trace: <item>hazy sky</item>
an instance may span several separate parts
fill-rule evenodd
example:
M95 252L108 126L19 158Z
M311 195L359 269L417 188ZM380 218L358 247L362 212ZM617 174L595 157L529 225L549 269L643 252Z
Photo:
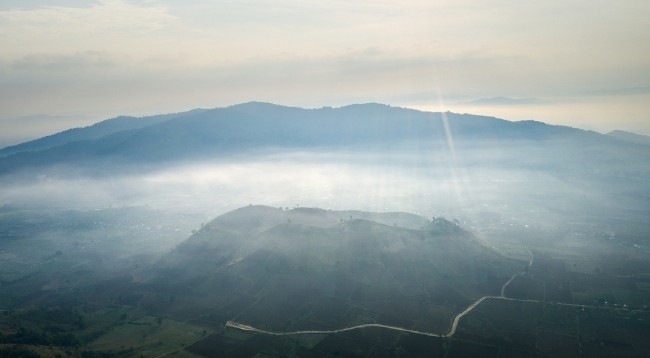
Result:
M493 115L510 119L533 119L597 130L626 129L650 135L650 2L646 0L601 1L597 0L497 1L469 0L331 1L245 0L215 1L169 0L151 1L3 0L0 4L0 135L4 141L33 136L122 114L144 115L229 105L254 100L306 107L335 106L359 102L376 102L432 110L447 110Z

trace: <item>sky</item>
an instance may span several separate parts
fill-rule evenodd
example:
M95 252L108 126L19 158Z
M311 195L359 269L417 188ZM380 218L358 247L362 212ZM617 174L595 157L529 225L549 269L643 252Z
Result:
M249 101L264 101L308 108L374 102L425 110L483 114L512 120L531 119L605 132L619 128L650 136L650 2L646 0L603 1L599 0L548 0L543 2L466 0L447 1L429 0L332 0L328 1L250 0L208 1L183 0L99 1L56 0L3 0L0 4L0 146L121 115L138 116L226 106Z

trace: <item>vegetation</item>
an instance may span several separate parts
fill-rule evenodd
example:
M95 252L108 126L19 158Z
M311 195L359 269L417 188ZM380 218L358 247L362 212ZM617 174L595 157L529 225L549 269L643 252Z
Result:
M60 214L43 212L37 224L21 235L21 212L7 210L3 216L12 222L13 246L4 246L16 253L13 265L23 273L3 278L3 311L0 315L0 352L5 356L79 356L83 357L154 356L172 352L189 356L234 355L307 356L311 355L464 356L536 355L541 356L617 355L640 356L649 349L643 337L650 321L650 280L643 263L644 251L600 233L589 235L568 230L547 232L529 227L524 235L508 223L483 230L479 235L500 235L489 247L454 222L439 218L429 220L401 213L380 214L300 208L289 210L251 205L216 218L164 255L146 258L135 264L113 266L114 242L98 242L97 261L87 262L88 252L73 244L82 240L77 234L40 248L44 253L32 257L32 268L21 269L19 244L33 240L40 227L49 231L54 223L62 223ZM450 337L434 337L374 327L329 334L271 336L238 330L224 325L231 320L273 331L332 330L372 322L445 336L455 316L482 296L490 296L461 318L456 333ZM100 211L92 214L66 213L71 233L91 233ZM528 266L531 257L522 247L531 246L532 266ZM111 228L111 220L104 216L104 227ZM502 286L515 276L504 288L505 299L500 297ZM570 241L576 248L567 250Z

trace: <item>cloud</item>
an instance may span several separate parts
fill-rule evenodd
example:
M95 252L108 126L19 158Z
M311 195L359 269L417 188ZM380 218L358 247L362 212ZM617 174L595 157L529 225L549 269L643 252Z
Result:
M143 37L149 36L170 26L178 20L167 12L167 8L158 4L140 5L118 0L103 0L84 7L45 6L32 9L16 9L0 11L0 40L5 56L20 57L30 53L73 53L106 48L133 48L134 44L143 42Z
M514 170L494 163L490 158L502 156L493 147L479 147L474 152L462 154L467 158L471 156L482 165L458 166L450 167L446 161L440 161L424 151L419 158L396 153L386 156L322 152L280 153L251 157L239 157L235 162L227 160L179 165L147 171L140 175L115 169L109 176L90 176L81 169L70 167L52 168L38 176L0 177L0 205L78 209L143 206L158 210L169 210L175 213L197 213L209 217L252 203L286 207L296 206L375 211L404 211L430 216L462 217L484 211L501 212L508 217L531 217L542 222L551 218L560 219L555 203L559 200L571 202L580 207L585 200L584 195L604 196L583 182L577 183L554 177L549 173ZM525 151L526 147L516 147Z
M0 118L0 126L3 130L0 134L0 147L18 144L25 141L52 134L52 133L80 126L84 126L88 124L88 119L78 116L69 116L67 117L61 116L33 115L24 117L10 118Z
M26 55L12 63L11 68L23 71L36 71L40 70L53 71L62 71L77 70L89 68L103 68L112 66L116 64L108 53L97 51L88 51L71 54L32 54Z
M330 1L250 0L207 2L195 0L124 1L114 0L83 3L71 0L52 2L33 0L23 9L0 10L0 118L46 113L56 115L83 114L92 117L125 114L151 114L259 100L302 106L338 105L373 100L399 105L423 105L505 96L512 98L553 98L577 96L594 90L601 91L620 88L647 88L650 78L649 63L647 2L631 1L612 6L581 1L532 3L464 1ZM608 114L615 117L617 110L612 108Z
M541 104L545 102L544 100L534 97L516 98L499 96L499 97L482 98L462 103L460 104L473 105L484 105L503 106L522 105Z
M123 57L108 52L84 52L65 54L29 54L13 62L5 74L5 82L0 84L0 103L5 108L24 109L13 116L28 115L34 103L57 103L59 108L100 109L110 102L114 114L140 114L138 106L152 108L147 112L152 114L198 107L211 107L253 100L263 100L287 104L314 106L348 104L355 101L383 101L402 94L427 91L438 81L443 82L446 93L467 91L474 81L488 82L483 78L478 78L476 67L492 70L481 71L492 75L499 70L497 63L501 60L470 56L444 56L436 57L396 53L376 48L353 49L341 54L325 56L317 55L265 57L227 63L217 62L205 65L193 65L162 58L154 60ZM57 114L70 114L45 110L40 113ZM29 93L29 103L23 99L23 93Z

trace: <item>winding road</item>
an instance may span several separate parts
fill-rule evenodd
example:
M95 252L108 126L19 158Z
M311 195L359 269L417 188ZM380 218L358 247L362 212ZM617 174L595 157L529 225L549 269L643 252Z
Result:
M442 335L403 328L399 327L380 324L365 324L333 330L306 330L287 332L276 332L259 329L254 327L237 322L231 321L226 322L226 327L236 328L244 331L248 331L265 334L278 336L287 335L310 334L331 334L365 328L375 327L423 335L435 337L442 337Z
M502 286L500 294L500 297L505 297L505 290L508 285L517 277L522 275L526 273L526 271L524 271L514 275ZM534 257L531 251L529 249L528 251L529 256L530 254L530 259L527 267L529 268L532 267Z
M456 315L452 321L449 330L446 334L439 334L415 330L399 327L374 323L358 325L339 329L329 330L306 330L283 332L276 332L261 329L235 321L228 321L224 326L245 331L277 336L292 335L315 334L332 334L372 327L388 329L402 332L441 338L442 337L452 337L456 332L458 324L461 318L465 316L486 299L501 299L513 301L528 302L543 302L535 300L526 300L514 299L505 297L504 293L507 286L517 277L526 273L526 271L514 274L501 288L500 296L484 296L479 298L464 310ZM528 267L532 266L534 258L532 252L528 250L530 257ZM566 304L560 304L563 305L581 307L585 307L584 305Z

